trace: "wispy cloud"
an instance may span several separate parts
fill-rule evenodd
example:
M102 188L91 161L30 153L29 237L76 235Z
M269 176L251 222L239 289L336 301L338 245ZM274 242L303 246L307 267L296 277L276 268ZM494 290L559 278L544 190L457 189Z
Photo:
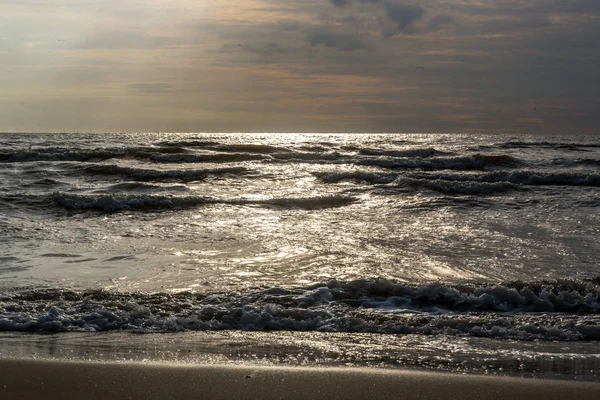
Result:
M167 93L175 91L175 89L172 85L163 83L136 83L128 85L134 90L146 94L154 94Z

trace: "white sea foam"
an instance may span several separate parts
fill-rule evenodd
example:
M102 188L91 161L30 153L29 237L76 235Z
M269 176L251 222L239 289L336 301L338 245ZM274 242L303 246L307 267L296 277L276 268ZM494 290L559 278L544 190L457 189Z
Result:
M139 332L236 329L245 330L306 330L338 332L409 333L459 335L521 339L566 340L600 340L598 286L591 282L548 282L487 286L450 286L441 284L407 285L380 279L343 282L331 281L325 284L293 289L276 288L238 293L219 293L204 295L185 293L175 295L134 293L128 294L99 291L76 292L65 290L20 291L4 294L0 299L0 330L41 332L131 330Z

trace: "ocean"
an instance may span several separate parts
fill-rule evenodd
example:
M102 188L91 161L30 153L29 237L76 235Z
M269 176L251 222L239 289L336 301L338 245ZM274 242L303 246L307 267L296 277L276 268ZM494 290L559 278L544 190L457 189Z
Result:
M208 363L257 363L271 365L346 365L600 381L600 138L591 136L412 134L6 134L0 134L0 357L32 357Z

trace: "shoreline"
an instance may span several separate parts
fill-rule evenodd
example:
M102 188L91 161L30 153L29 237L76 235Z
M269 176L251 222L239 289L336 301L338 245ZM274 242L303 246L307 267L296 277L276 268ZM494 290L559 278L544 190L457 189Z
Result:
M135 363L60 361L21 359L0 359L0 393L3 398L38 399L42 396L50 400L87 399L196 399L200 398L221 399L235 398L290 399L321 398L325 399L372 398L466 399L531 399L535 398L572 399L587 396L594 398L600 394L600 383L457 374L404 370L327 367L306 367L199 365L158 363Z
M485 376L504 376L517 378L600 382L600 363L599 342L574 342L567 345L563 342L519 342L470 337L405 335L395 336L354 333L286 332L201 331L193 332L136 335L129 332L81 332L46 334L0 332L0 359L60 362L129 363L204 366L224 365L286 368L290 367L331 368L335 367L383 370L401 370Z

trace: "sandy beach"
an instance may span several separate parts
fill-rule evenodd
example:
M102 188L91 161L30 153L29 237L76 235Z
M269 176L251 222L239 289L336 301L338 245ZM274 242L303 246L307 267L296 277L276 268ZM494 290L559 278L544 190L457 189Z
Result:
M360 398L463 399L525 399L546 398L557 399L595 398L600 395L600 384L596 383L462 375L396 370L384 370L345 368L321 368L194 365L44 361L6 359L0 361L0 392L2 398L11 399L92 399L304 399L308 398L337 399Z

